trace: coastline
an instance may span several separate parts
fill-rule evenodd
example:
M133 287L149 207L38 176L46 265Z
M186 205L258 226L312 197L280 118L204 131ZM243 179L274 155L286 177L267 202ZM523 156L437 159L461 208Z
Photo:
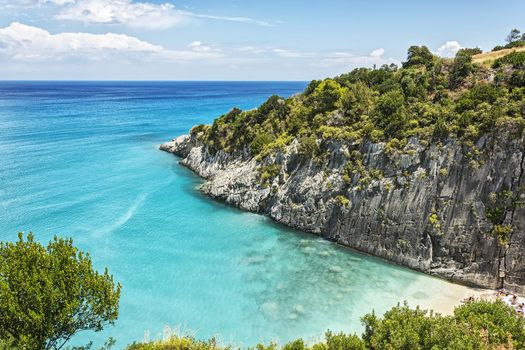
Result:
M498 291L496 288L485 288L482 286L477 286L470 283L466 284L464 281L451 279L435 273L425 273L431 277L438 278L444 281L447 285L447 289L438 291L437 293L432 293L429 298L422 298L418 300L417 304L409 303L412 307L418 306L423 309L432 310L433 312L445 315L451 315L456 307L461 305L470 298L493 301L498 299L497 295ZM160 145L159 149L173 154L177 156L179 165L186 167L198 175L203 179L209 181L211 176L204 176L196 170L192 165L184 162L185 156L180 152L185 152L184 148L180 148L181 140L187 140L184 135L167 143ZM233 205L219 197L213 196L202 187L206 182L199 189L211 199L231 205ZM363 254L375 256L365 251L363 251L347 246L336 241L330 240L346 249L355 250ZM376 255L375 257L386 260L388 263L396 265L404 265ZM277 224L283 225L283 223L270 216ZM519 293L515 293L521 297L524 296ZM241 211L247 209L240 207ZM298 231L309 232L300 229ZM328 238L320 236L324 239Z
M388 260L393 263L464 285L495 290L503 288L519 293L525 292L521 270L521 226L525 223L520 214L523 208L516 208L512 218L517 228L508 247L501 246L497 238L486 234L492 224L485 219L483 199L503 185L500 181L487 183L486 177L498 178L498 170L508 175L501 179L516 187L525 180L522 176L510 177L525 161L518 141L507 139L504 129L480 139L478 148L487 148L490 156L476 171L464 166L462 147L452 139L443 145L422 146L415 138L408 143L415 151L410 155L386 155L383 144L366 143L362 151L369 167L383 169L385 177L371 182L366 188L354 187L345 192L348 204L339 202L339 195L345 188L342 174L349 145L340 142L327 145L332 156L329 167L325 169L320 168L312 161L301 156L295 141L262 163L251 157L248 150L239 150L232 153L212 150L200 140L199 132L183 135L161 145L159 149L181 157L180 164L188 168L205 180L200 190L210 197L243 210L263 214L285 226L311 233L355 250ZM279 172L266 186L260 183L261 169L276 162L282 167ZM514 156L507 155L509 148Z

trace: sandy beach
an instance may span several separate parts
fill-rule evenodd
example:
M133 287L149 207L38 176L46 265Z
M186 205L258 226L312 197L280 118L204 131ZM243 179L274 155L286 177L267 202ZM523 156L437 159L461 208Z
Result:
M506 295L501 293L497 294L499 290L468 287L452 283L449 284L449 290L445 292L441 291L437 293L432 297L427 300L421 301L420 307L424 309L430 309L436 312L445 315L453 314L454 308L461 305L470 298L494 301L500 299L512 306L512 296L515 295L511 292L507 292ZM518 305L525 302L525 297L521 295L516 294L517 298L516 305Z

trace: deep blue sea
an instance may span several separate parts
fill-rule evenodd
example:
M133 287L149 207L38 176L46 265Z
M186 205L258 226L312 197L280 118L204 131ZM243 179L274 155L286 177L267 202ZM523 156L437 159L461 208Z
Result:
M460 287L337 246L312 235L295 232L277 225L265 217L237 210L204 197L195 188L202 181L177 163L176 157L158 150L158 144L187 132L194 124L207 123L235 106L245 109L254 108L273 94L287 96L302 91L307 84L302 82L0 82L0 240L16 240L17 231L33 232L39 241L46 242L55 234L73 237L77 246L90 253L97 269L107 268L123 286L119 320L102 333L83 332L74 340L79 343L91 339L99 342L109 336L116 338L118 349L135 340L159 338L171 330L206 338L215 335L224 342L248 345L261 341L284 341L300 337L310 340L318 338L327 330L362 332L359 317L373 309L380 313L406 299L412 304L432 305L458 299L464 290Z

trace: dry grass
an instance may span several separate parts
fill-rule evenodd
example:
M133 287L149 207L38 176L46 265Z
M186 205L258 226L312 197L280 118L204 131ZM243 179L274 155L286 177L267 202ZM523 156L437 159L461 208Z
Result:
M480 65L490 66L497 59L505 56L513 52L525 51L525 47L518 47L516 48L504 49L502 50L484 53L478 54L479 55L474 55L472 58L473 63L482 64Z

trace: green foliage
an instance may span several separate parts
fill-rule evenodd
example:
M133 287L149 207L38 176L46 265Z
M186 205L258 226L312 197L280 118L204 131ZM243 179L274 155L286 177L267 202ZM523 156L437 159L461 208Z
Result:
M299 139L300 147L299 149L302 154L312 157L314 157L318 155L320 151L320 148L314 135L310 135L306 136L303 136Z
M494 225L494 226L490 234L498 239L498 243L502 246L504 246L508 244L510 240L510 235L512 234L513 230L511 226L509 225Z
M192 128L191 127L190 134L194 135L198 134L202 132L206 132L209 128L209 125L199 124L201 125L197 125Z
M506 37L505 40L508 43L504 46L500 45L496 46L492 51L497 51L510 48L522 47L525 46L525 33L521 33L521 31L515 28L513 28Z
M513 48L525 47L525 37L523 36L524 34L523 33L521 40L506 44L507 45L498 45L493 48L492 51L498 51L506 49Z
M394 137L406 129L408 125L408 121L405 106L405 98L403 92L397 89L396 90L392 90L380 96L376 105L373 120L376 126L377 126L383 130L387 136Z
M282 166L279 164L270 164L272 165L263 166L259 169L261 182L266 183L277 176L281 170Z
M368 349L402 349L413 350L426 349L430 350L439 349L516 349L524 347L525 325L524 319L518 316L515 310L502 302L494 302L476 301L456 308L453 316L443 316L432 314L418 308L412 310L406 305L395 307L386 313L382 319L372 314L367 315L362 319L365 326L364 340Z
M214 338L207 341L198 340L191 337L172 335L168 339L160 341L155 341L144 343L134 343L128 346L125 350L228 350L231 348L219 346ZM270 346L269 348L259 349L257 350L271 350Z
M407 61L403 63L403 68L406 68L414 66L423 66L430 67L434 63L435 57L426 46L411 46L408 50Z
M349 155L348 161L343 170L343 174L342 178L344 182L348 185L350 185L353 177L357 174L361 177L365 176L366 170L363 164L363 159L362 161L363 155L358 151L352 151Z
M11 343L15 349L59 349L76 333L83 330L101 331L106 324L113 324L117 318L121 284L116 285L106 269L102 275L94 270L89 255L83 253L74 247L71 239L54 238L46 247L35 241L32 234L28 234L26 240L20 232L17 243L0 243L0 341Z
M437 214L438 213L433 212L429 217L428 220L431 225L438 229L440 228L439 217Z
M440 176L445 177L449 174L447 173L449 173L447 168L440 168L439 172Z
M261 153L273 140L271 136L269 134L265 133L261 133L257 135L256 135L250 145L252 154L257 155Z
M279 348L283 350L388 350L488 350L521 349L525 348L525 318L519 316L513 308L500 301L493 302L485 301L473 301L456 308L452 316L444 316L416 308L412 309L406 304L397 306L386 312L382 317L377 317L374 313L365 315L361 320L366 329L361 337L342 333L336 334L328 331L323 342L308 345L301 339L290 342ZM202 341L187 337L180 337L174 336L166 340L143 343L135 343L127 347L126 350L231 350L229 346L219 346L214 339L207 341ZM271 343L269 345L259 344L247 350L278 350L277 344Z
M339 206L344 207L348 206L350 202L350 200L346 197L343 195L337 195L335 198L335 199Z
M359 121L360 117L364 115L369 115L372 110L377 98L378 93L370 88L362 81L357 81L359 82L349 84L347 88L343 89L340 99L338 100L337 107L339 107L347 118L346 121L347 125L353 124Z
M468 330L467 334L471 337L482 336L482 341L487 349L502 349L505 345L507 349L521 349L525 348L525 318L517 314L514 308L501 301L494 302L482 301L470 302L456 308L454 311L453 321L465 326Z
M510 44L514 42L520 41L521 37L521 31L515 28L510 31L506 38L506 41Z
M502 190L502 191L490 193L488 199L485 204L486 204L486 208L485 212L487 219L495 225L502 225L506 217L507 213L516 208L519 203L518 200L513 192L506 190Z
M508 65L512 66L514 68L521 69L525 68L525 51L520 51L518 52L513 52L503 57L499 58L494 62L493 67L495 68L499 68L503 66Z
M472 56L482 52L478 49L462 49L457 52L455 57L450 76L450 87L453 89L458 87L470 74L474 72L475 68L474 64L472 62Z
M312 106L314 113L321 113L333 110L335 109L337 103L341 97L343 90L340 84L334 80L330 79L325 79L318 85L310 96L308 96L309 102Z
M268 156L283 150L295 140L299 143L299 152L315 159L320 163L330 160L328 146L332 140L355 146L369 142L384 142L390 154L411 151L405 148L410 137L415 137L424 145L434 140L459 139L468 149L472 148L477 140L486 133L493 133L503 129L513 130L512 137L520 137L525 124L525 70L523 66L524 53L513 53L498 60L491 72L473 63L472 56L481 52L478 48L460 50L453 61L436 57L425 46L411 46L408 51L407 59L402 68L392 65L385 65L377 69L359 68L331 79L312 81L303 93L286 99L274 95L257 109L248 111L233 110L217 119L210 128L198 127L191 133L198 132L211 151L240 152L249 151L257 161L263 161ZM365 173L355 161L350 167L353 172ZM346 171L345 178L347 183L352 174ZM472 159L472 165L479 164L478 159ZM492 74L496 75L493 81L487 77ZM366 181L365 174L361 174L362 181Z

